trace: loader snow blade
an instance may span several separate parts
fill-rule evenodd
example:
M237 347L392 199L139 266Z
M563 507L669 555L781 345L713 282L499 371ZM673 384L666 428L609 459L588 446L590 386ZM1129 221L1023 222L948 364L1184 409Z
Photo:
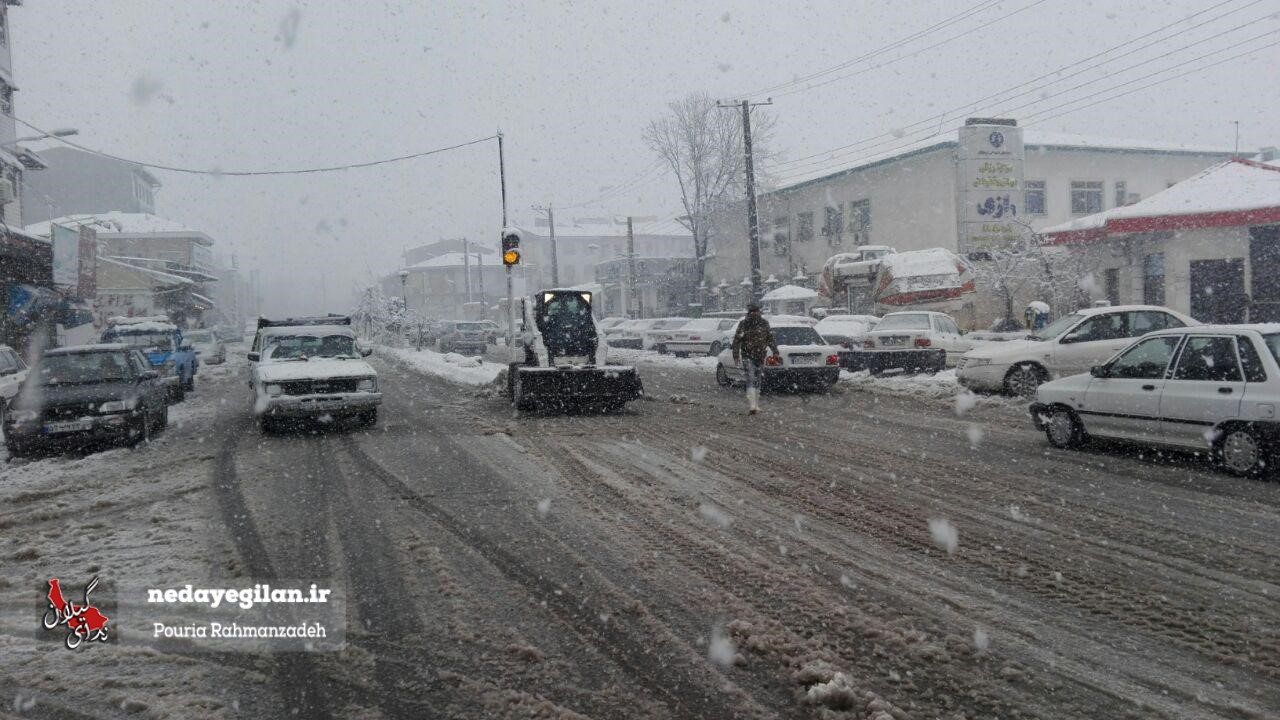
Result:
M619 407L626 402L638 399L643 393L641 381L633 366L606 366L602 367L560 367L556 368L520 367L518 371L515 403L522 409L566 407L589 405L598 405L606 407Z

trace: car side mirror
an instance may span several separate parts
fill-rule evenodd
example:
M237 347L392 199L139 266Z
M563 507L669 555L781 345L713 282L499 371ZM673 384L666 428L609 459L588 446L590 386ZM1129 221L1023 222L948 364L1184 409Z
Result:
M1090 370L1090 376L1097 378L1106 378L1110 376L1109 370L1108 366L1102 365L1097 366L1092 366Z
M260 359L260 352L249 352L247 355L247 359L251 362L258 362Z
M373 354L373 349L369 347L360 347L359 350L361 357L367 357Z
M1060 343L1065 344L1069 344L1077 342L1081 339L1078 333L1069 333L1061 338Z

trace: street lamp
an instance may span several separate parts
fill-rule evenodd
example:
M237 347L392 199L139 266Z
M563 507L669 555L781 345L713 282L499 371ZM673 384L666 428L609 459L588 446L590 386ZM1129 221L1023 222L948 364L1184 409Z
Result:
M78 135L78 129L72 128L62 128L38 135L24 137L2 143L0 143L0 147L3 147L24 142L32 142L49 138L56 138Z
M410 274L408 270L403 269L398 272L402 287L402 301L406 314L408 310L407 295L407 279Z

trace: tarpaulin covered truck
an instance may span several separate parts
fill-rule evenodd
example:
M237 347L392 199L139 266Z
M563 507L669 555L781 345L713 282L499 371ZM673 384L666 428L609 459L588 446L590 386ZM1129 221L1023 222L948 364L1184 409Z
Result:
M898 253L884 246L862 246L855 252L838 254L827 259L820 276L817 292L827 299L833 309L840 308L852 313L882 315L889 312L909 309L947 312L956 310L976 288L968 261L948 250L940 248Z

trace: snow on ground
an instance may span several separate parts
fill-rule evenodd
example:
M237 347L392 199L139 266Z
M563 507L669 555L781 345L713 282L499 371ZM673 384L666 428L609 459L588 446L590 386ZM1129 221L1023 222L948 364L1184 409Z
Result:
M376 349L376 353L412 370L464 385L487 385L493 383L504 368L500 363L486 362L481 358L474 356L466 356L455 353L440 353L430 350L417 350L379 345Z
M853 372L841 371L841 381L845 386L861 390L919 397L940 398L955 397L965 390L959 383L955 370L946 370L935 374L917 373L907 373L872 375L868 371Z

